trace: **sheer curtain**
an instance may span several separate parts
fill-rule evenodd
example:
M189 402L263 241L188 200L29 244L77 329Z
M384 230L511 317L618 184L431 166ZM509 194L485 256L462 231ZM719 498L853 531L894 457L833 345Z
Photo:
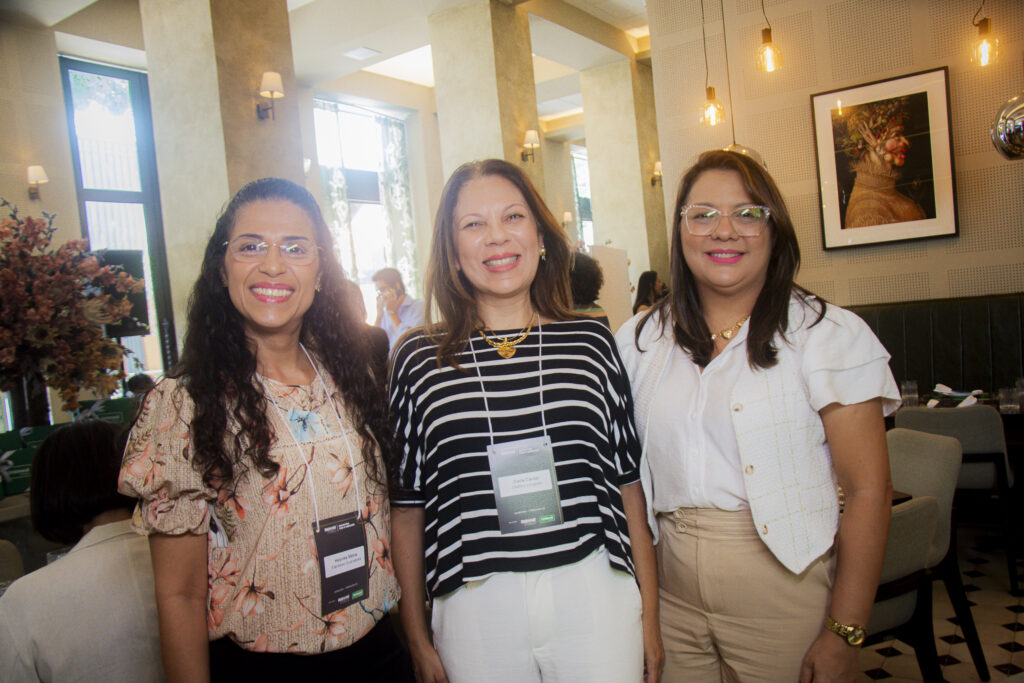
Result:
M389 240L389 260L400 272L408 290L412 292L420 292L418 273L415 259L416 253L411 200L405 127L403 122L393 118L377 115L376 120L381 130L382 150L382 168L379 174L380 192Z

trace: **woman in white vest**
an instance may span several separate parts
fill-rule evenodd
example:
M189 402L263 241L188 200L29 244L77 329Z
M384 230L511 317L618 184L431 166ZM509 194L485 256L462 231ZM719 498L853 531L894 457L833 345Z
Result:
M889 355L864 322L852 313L828 304L794 283L800 256L793 225L781 194L766 170L747 155L716 150L705 152L681 180L673 221L670 295L620 328L616 338L635 394L636 418L644 448L641 469L659 561L661 627L667 659L663 681L853 681L858 672L857 659L882 566L892 496L882 416L899 406L898 391L887 365ZM841 518L837 483L844 493L845 511Z

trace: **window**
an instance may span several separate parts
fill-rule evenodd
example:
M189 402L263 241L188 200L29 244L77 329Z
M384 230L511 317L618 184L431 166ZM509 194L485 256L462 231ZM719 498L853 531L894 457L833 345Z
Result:
M84 237L88 238L91 250L109 250L107 262L117 262L123 254L129 262L141 254L142 275L146 283L146 318L148 333L119 337L120 343L131 351L125 369L128 376L143 371L155 377L177 360L177 354L164 245L147 82L145 73L61 57L60 61L76 186Z
M323 190L325 217L333 234L336 250L347 275L361 287L369 315L375 315L375 292L370 277L381 267L394 267L400 271L407 289L411 294L419 291L419 279L415 261L415 245L404 121L399 119L363 109L317 98L314 102L315 136Z
M570 150L574 183L574 192L576 204L576 213L579 230L579 235L585 244L594 245L594 236L591 206L591 197L587 151L585 147L571 145Z

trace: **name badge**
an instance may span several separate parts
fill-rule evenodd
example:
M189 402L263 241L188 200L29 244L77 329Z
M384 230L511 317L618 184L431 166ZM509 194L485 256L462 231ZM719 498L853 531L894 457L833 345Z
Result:
M369 587L369 568L364 524L357 519L357 512L319 521L320 530L313 524L314 539L319 559L321 606L321 615L325 616L362 600L367 596Z
M487 450L499 521L499 527L502 535L559 525L563 520L550 437L544 436L510 442L489 446Z

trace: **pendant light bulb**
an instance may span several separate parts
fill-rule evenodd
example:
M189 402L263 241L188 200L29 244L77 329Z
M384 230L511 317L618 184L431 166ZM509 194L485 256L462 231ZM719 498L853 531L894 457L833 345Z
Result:
M723 104L715 97L715 88L710 86L706 90L706 100L702 106L700 118L701 125L712 126L717 125L723 121L725 117Z
M990 33L990 22L989 18L985 17L978 22L978 35L973 44L971 54L971 63L977 66L983 67L988 65L996 60L998 56L998 47L999 43L998 39Z
M780 50L772 41L772 32L771 28L764 28L762 31L762 43L757 52L757 68L764 72L770 73L780 68L782 63Z

